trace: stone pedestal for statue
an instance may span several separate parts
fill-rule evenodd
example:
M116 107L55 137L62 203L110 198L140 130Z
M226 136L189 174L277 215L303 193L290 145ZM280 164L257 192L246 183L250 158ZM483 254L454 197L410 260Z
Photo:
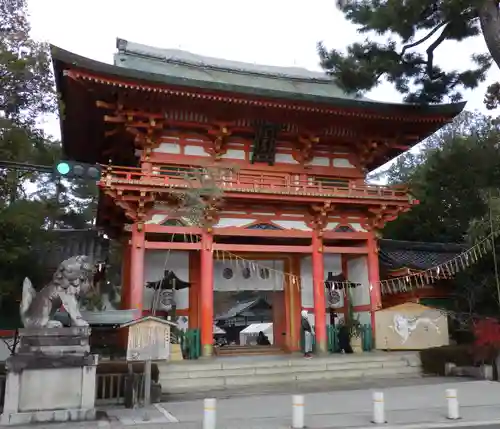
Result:
M10 425L43 422L59 422L95 419L95 395L97 355L90 355L89 337L91 331L89 327L74 327L70 328L34 328L20 329L19 333L20 341L17 353L6 361L7 375L4 408L0 420L1 425Z

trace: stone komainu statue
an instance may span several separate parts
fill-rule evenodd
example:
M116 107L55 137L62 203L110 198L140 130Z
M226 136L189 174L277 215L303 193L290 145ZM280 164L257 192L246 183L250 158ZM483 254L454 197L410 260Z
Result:
M78 298L85 295L93 286L93 279L95 272L94 266L91 262L89 257L81 255L72 257L62 262L54 274L51 282L37 293L28 278L24 279L20 314L22 322L25 328L43 328L62 327L61 323L52 319L55 312L63 305L69 316L72 326L88 326L87 322L82 318L79 308Z

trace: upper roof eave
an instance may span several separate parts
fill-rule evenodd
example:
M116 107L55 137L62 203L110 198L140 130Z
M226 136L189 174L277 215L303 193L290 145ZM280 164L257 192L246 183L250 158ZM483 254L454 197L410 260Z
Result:
M389 103L329 97L255 88L238 85L231 85L208 81L198 81L155 73L136 70L100 62L75 54L51 44L51 52L57 82L62 77L61 73L65 67L78 69L115 78L129 79L139 83L172 86L178 86L187 88L217 91L245 95L250 95L267 98L321 104L326 107L339 108L353 108L387 113L410 114L421 116L443 116L451 118L461 113L467 102L426 106L411 104Z

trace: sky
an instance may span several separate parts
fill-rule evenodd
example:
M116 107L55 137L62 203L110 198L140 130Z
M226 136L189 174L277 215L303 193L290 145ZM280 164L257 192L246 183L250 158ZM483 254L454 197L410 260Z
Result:
M358 35L354 26L345 20L342 13L335 8L335 0L310 0L306 2L295 0L254 0L250 2L223 0L187 0L177 1L155 0L88 0L84 1L68 0L28 0L34 37L78 54L103 62L112 63L117 37L131 41L163 48L176 48L203 55L260 64L282 66L296 66L314 70L320 70L316 48L317 41L323 41L327 47L342 49L354 40L362 40L365 36ZM471 53L487 51L482 37L478 37L459 44L451 42L443 44L436 52L439 64L445 68L467 68ZM467 109L484 111L482 100L488 83L500 79L500 71L494 66L490 72L487 82L472 92L466 93ZM382 84L366 96L375 100L395 102L401 101L401 96L389 84ZM59 125L56 118L47 118L44 127L49 134L59 138Z

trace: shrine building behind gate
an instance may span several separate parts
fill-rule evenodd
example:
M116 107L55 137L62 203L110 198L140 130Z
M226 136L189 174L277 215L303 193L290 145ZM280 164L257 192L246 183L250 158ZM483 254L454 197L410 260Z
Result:
M327 304L325 296L325 279L338 276L360 285L344 298L337 311L342 318L350 300L362 323L371 324L374 310L381 307L377 245L377 231L416 204L404 187L366 185L366 174L415 145L455 117L465 104L422 106L382 103L346 95L324 74L301 69L254 65L199 56L183 51L154 48L118 39L114 65L100 63L54 47L52 52L57 84L64 107L61 117L63 148L68 159L107 165L100 182L98 225L110 236L125 241L122 308L151 309L152 292L144 284L160 280L166 268L191 286L177 292L177 313L186 317L190 328L200 328L203 354L212 354L214 311L214 293L259 289L272 304L275 343L292 352L300 346L300 309L310 309L320 352L326 349ZM207 203L201 224L192 225L185 217L173 215L171 207L187 184L186 173L195 178L189 182L196 187L204 172L219 171L216 181L224 196Z

